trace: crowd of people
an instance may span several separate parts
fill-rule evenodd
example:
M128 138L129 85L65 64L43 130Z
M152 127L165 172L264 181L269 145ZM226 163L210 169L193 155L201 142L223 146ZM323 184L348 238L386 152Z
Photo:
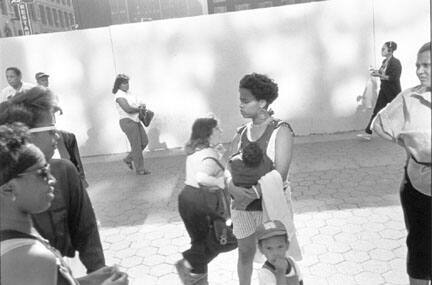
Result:
M220 253L237 248L238 255L237 270L240 285L250 285L254 262L261 253L266 259L258 273L259 284L295 285L304 284L299 263L302 255L296 233L289 175L295 133L289 123L274 117L270 106L279 96L277 83L266 75L251 72L239 80L240 115L250 121L238 128L228 149L221 148L221 123L214 117L199 118L194 121L186 147L185 185L178 195L178 210L191 240L191 247L182 253L182 259L174 264L183 284L208 285L208 264ZM5 71L9 86L1 90L0 107L0 192L1 284L128 284L128 276L116 267L106 265L95 214L87 190L87 183L81 161L75 136L69 132L57 130L55 126L56 115L63 112L56 97L48 87L48 75L39 71L35 76L38 86L23 82L19 68L11 67ZM366 131L367 136L373 131L380 136L398 144L406 150L407 158L401 190L401 200L407 231L407 270L411 285L429 285L432 273L431 254L431 75L431 42L424 44L417 53L416 72L421 84L401 92L400 82L401 64L393 55L398 45L390 41L382 46L382 55L386 58L379 70L372 70L371 75L381 78L381 88L376 105ZM151 174L144 166L143 152L149 140L139 116L146 107L129 89L129 77L120 73L115 79L112 91L114 103L118 111L120 128L126 135L132 149L123 162L138 175ZM77 252L87 271L87 276L75 279L68 264L68 258L73 258ZM59 158L53 157L57 150Z

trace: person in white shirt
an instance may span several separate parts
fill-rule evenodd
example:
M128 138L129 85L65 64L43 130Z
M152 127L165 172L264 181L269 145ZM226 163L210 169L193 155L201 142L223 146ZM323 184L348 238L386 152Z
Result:
M144 168L144 161L142 152L148 144L148 138L143 126L142 125L139 118L139 113L142 108L146 108L144 104L139 104L137 97L129 92L129 77L123 74L119 74L115 80L112 92L115 96L115 100L117 109L120 119L119 123L122 130L126 135L131 146L131 151L123 161L126 163L131 170L135 167L136 175L146 175L151 173Z
M429 285L432 277L432 224L431 217L432 213L431 180L431 169L432 163L431 148L431 42L423 45L417 53L416 72L421 84L408 89L402 92L390 103L378 113L372 124L374 131L383 138L393 141L403 147L408 155L405 166L405 174L402 182L400 194L407 232L407 269L411 285Z
M22 80L22 74L21 70L16 67L8 67L6 70L6 78L9 85L0 91L0 103L5 101L14 96L18 93L32 88L34 85L30 83L24 82Z

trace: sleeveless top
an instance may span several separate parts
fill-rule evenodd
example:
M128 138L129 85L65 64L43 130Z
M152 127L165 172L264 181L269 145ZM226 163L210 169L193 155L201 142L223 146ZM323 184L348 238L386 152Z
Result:
M17 231L13 230L2 230L0 233L0 240L1 256L18 248L26 246L35 245L41 245L46 249L53 254L56 259L57 269L58 272L57 277L57 285L79 285L79 283L73 278L72 273L68 265L64 262L63 258L59 252L54 248L45 240L42 238L31 235Z
M270 159L273 163L273 166L269 166L268 173L274 169L275 153L275 140L277 132L275 132L280 126L284 125L288 127L292 134L294 133L291 127L287 122L277 119L273 119L268 125L265 130L263 134L255 142L259 145L263 152L264 156L264 160ZM238 147L238 151L231 156L237 155L247 144L251 142L247 135L247 123L237 129L237 133L240 135L240 139ZM260 198L253 201L246 207L246 211L262 211L262 199Z
M286 280L286 284L290 284L301 285L303 284L302 276L301 274L298 266L294 259L290 257L287 257L288 265L287 271L285 276ZM270 271L273 274L275 274L275 268L270 262L266 261L262 267L262 269Z

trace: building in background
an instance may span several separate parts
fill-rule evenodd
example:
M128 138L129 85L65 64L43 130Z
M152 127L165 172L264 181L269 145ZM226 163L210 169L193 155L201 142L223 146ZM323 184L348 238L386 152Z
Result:
M73 6L74 6L77 29L83 29L101 27L108 26L112 24L111 17L111 11L110 4L108 0L73 0Z
M322 1L324 0L207 0L208 4L208 14L222 13L227 12L243 10L271 7L293 4L302 3Z
M193 16L207 14L207 0L110 0L112 23L117 24L140 22L147 21L174 18Z
M32 32L34 34L73 30L75 24L74 9L71 0L34 0L33 3L27 5ZM23 34L17 5L11 5L9 0L0 0L0 37L5 37L18 36Z

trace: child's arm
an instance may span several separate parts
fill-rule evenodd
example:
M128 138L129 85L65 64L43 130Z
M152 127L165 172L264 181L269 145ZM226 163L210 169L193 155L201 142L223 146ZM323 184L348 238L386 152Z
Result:
M223 174L223 170L219 164L211 157L203 159L201 165L201 169L196 175L196 179L198 183L204 186L212 187L225 188L225 183Z

